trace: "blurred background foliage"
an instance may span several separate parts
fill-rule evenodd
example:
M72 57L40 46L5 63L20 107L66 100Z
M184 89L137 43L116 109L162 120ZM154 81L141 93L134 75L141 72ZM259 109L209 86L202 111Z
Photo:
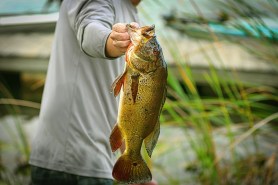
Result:
M202 11L194 0L187 1L189 6L193 6L196 11L195 13L189 13L185 11L172 11L164 15L164 19L168 26L192 37L198 38L219 40L224 39L234 42L240 45L256 56L270 63L278 64L278 48L277 44L278 40L278 32L276 20L278 15L278 6L277 1L272 0L264 1L254 0L256 1L240 0L213 0L209 2L214 5L214 11L207 14L202 13Z
M223 60L218 52L217 46L222 41L231 43L243 48L252 55L269 64L277 73L278 43L278 26L272 22L278 18L278 1L214 0L205 3L204 1L184 0L175 1L168 4L164 1L159 1L144 0L140 11L143 15L145 23L150 24L160 18L164 21L157 27L163 31L158 32L158 37L164 47L163 49L170 53L172 61L168 63L169 68L168 89L168 97L161 118L162 124L168 127L181 129L183 133L176 130L172 137L176 137L175 146L170 140L167 148L167 140L160 141L161 149L165 152L159 152L167 162L167 155L171 158L175 158L182 161L172 163L172 170L177 167L185 172L179 177L178 173L172 173L167 169L171 163L164 165L154 162L168 177L168 184L277 184L277 140L271 142L271 151L267 154L262 151L263 140L260 136L277 133L278 107L278 94L277 87L269 86L262 84L253 84L244 82L240 80L235 69L229 69L233 73L228 73ZM187 52L179 43L183 41L174 37L177 33L189 40L199 43L203 41L210 42L214 57L208 54L207 48L201 47L197 55L202 55L207 63L207 69L201 74L205 80L205 85L198 83L194 71L194 66L189 64L189 57L185 57ZM153 7L159 9L161 13L158 17L151 13L157 11ZM178 150L182 156L170 154L172 150ZM225 140L225 145L220 141Z
M277 146L278 94L277 86L260 83L252 83L241 80L239 73L240 68L227 67L226 60L220 53L219 47L226 47L225 43L230 43L242 48L261 61L271 66L273 77L277 79L278 61L277 34L278 2L274 0L259 1L237 0L212 0L208 1L196 0L175 0L171 1L161 0L143 0L138 8L142 24L155 24L158 38L166 55L169 73L168 82L168 96L161 117L162 130L160 138L152 159L147 161L152 168L154 178L162 185L207 184L253 184L278 184ZM3 112L2 117L7 114L12 115L12 121L15 126L11 128L1 121L0 125L10 137L14 139L12 143L0 140L0 152L4 153L12 149L16 150L18 154L15 160L16 165L12 172L4 166L0 156L0 184L24 184L29 180L23 178L28 172L28 160L30 149L29 139L23 125L32 117L38 115L39 105L43 86L33 89L28 87L44 80L44 74L35 81L30 80L21 86L30 93L17 100L2 82L0 86L0 107ZM196 75L196 66L190 64L197 62L188 56L193 54L181 45L182 41L187 45L193 42L198 44L199 48L194 55L202 56L204 64L201 72ZM43 9L44 13L48 6L59 1L48 0ZM38 98L31 97L37 93ZM243 65L246 61L241 61Z

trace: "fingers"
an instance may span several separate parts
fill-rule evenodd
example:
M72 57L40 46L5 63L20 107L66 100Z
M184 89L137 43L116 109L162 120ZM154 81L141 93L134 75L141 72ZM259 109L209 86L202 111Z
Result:
M111 35L110 33L110 38L111 38L113 42L112 43L117 50L122 53L126 53L125 52L131 41L130 42L130 37L127 31L127 29L126 24L122 23L118 23L114 25L113 24ZM135 26L139 26L138 23L131 23Z
M118 23L114 25L113 25L111 34L110 36L113 41L113 45L118 48L122 51L124 50L124 52L130 43L130 37L127 32L126 24L122 23Z
M127 32L121 33L113 31L111 33L111 39L119 41L123 41L130 40L130 37L128 33Z
M123 33L127 32L126 24L124 23L117 23L113 25L112 30L116 32Z
M130 38L127 32L123 33L120 33L112 31L110 37L111 38L113 42L112 43L114 46L115 47L122 53L124 53L129 45L130 43Z
M112 30L109 36L108 41L106 44L106 52L108 56L115 57L122 55L126 52L126 50L130 43L131 43L129 33L128 35L126 24L124 23L117 23L113 25ZM135 28L139 28L139 24L135 22L131 22L133 23L129 23Z
M118 49L123 49L121 48L125 49L129 46L130 42L130 40L123 41L113 40L113 44L114 46L120 48Z

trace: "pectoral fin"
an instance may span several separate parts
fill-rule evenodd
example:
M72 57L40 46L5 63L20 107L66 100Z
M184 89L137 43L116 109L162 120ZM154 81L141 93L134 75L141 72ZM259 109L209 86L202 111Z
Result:
M120 148L123 142L123 139L122 134L118 126L118 124L115 124L115 125L111 133L110 138L110 145L113 152L114 152L119 148Z
M126 67L124 71L124 72L116 78L117 79L113 82L111 90L114 94L115 97L120 93L121 89L124 84L124 82L127 70L126 71Z
M154 129L153 132L150 133L144 140L145 145L147 152L150 158L151 156L153 151L157 143L160 132L160 123L159 120L156 124Z

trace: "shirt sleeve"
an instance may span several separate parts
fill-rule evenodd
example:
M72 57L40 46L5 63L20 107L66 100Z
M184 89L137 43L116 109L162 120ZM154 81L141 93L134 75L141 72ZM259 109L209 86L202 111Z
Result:
M68 7L68 14L70 23L77 37L81 50L88 55L92 57L99 58L108 58L105 54L105 48L106 42L108 37L111 32L112 27L114 23L115 15L114 7L111 1L107 0L71 0Z

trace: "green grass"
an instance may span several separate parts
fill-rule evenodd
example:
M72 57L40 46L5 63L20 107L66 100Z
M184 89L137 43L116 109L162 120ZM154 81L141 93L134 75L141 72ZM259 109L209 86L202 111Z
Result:
M28 184L30 175L30 171L28 163L30 154L30 144L27 136L23 127L24 123L29 116L30 115L26 115L26 109L36 110L35 113L40 108L40 104L28 100L16 99L13 96L11 92L4 83L0 80L0 108L1 112L0 117L2 121L5 116L12 118L7 121L0 122L1 126L4 130L0 130L3 134L5 132L8 136L8 140L0 141L0 154L7 155L12 154L14 158L14 162L10 165L16 168L12 169L2 160L0 155L0 184L7 185L24 185ZM13 155L16 154L16 157Z

